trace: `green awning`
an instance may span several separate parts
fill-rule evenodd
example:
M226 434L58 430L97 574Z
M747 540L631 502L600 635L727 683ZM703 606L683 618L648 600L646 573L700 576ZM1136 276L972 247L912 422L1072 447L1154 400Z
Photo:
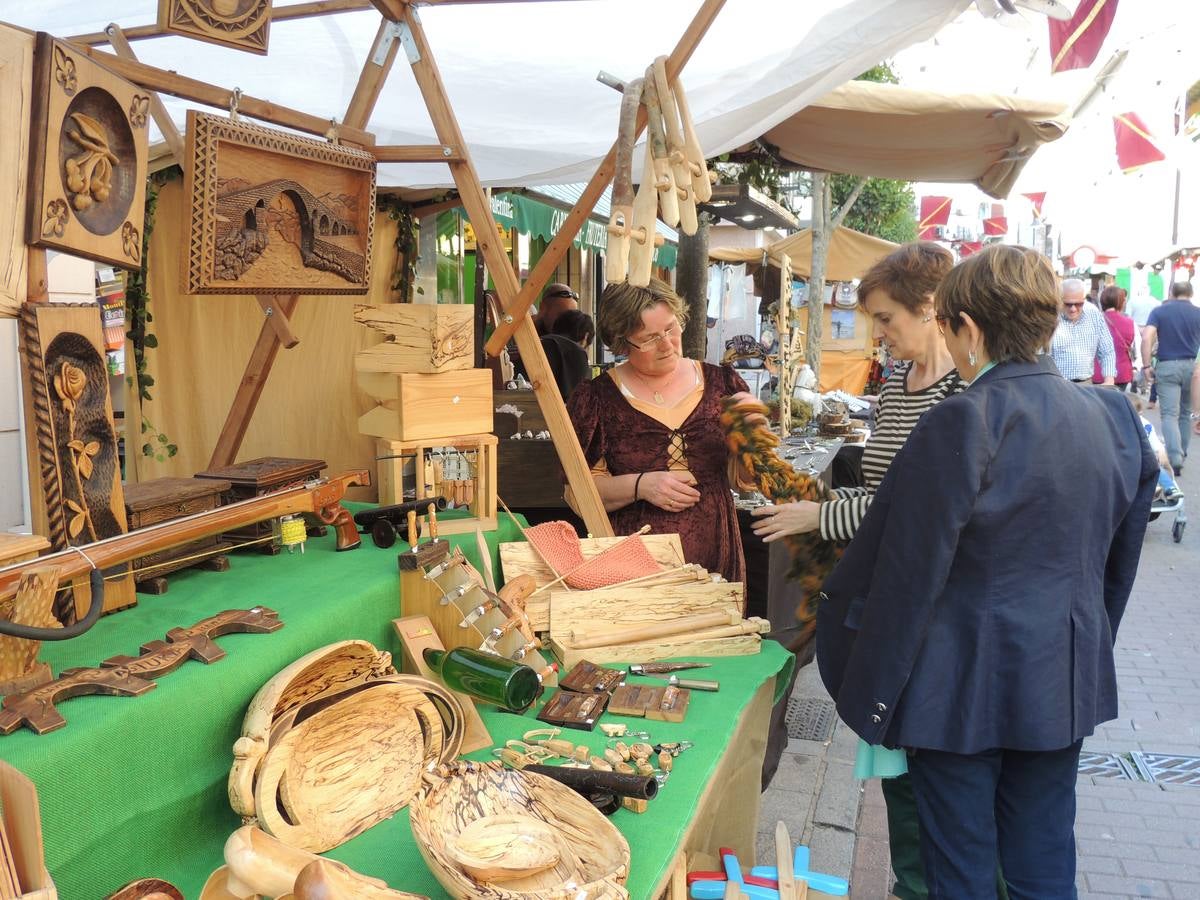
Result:
M547 241L552 240L568 216L568 212L519 194L502 193L493 195L491 202L493 214L499 224ZM608 234L606 223L589 217L573 242L574 246L601 253L606 251ZM666 268L675 268L677 254L677 246L665 242L656 252L656 263Z

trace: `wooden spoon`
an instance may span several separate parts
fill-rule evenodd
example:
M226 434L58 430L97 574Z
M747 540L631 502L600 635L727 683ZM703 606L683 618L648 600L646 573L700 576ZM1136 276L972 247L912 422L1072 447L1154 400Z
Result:
M476 820L465 828L449 843L447 850L459 867L480 882L502 881L526 877L554 866L559 862L560 854L556 832L549 824L539 819L522 815L493 815Z

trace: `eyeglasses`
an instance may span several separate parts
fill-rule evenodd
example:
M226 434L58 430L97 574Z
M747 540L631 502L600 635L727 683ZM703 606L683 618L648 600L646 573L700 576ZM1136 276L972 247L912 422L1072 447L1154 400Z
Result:
M553 293L544 295L548 297L564 297L579 300L579 295L572 290L560 290Z
M633 348L644 352L652 349L657 345L664 344L669 346L670 341L680 336L682 332L682 327L677 320L674 324L661 333L650 335L643 341L637 343L627 337L626 343Z
M1086 301L1072 302L1066 302L1064 301L1062 305L1066 308L1071 309L1078 309L1084 306Z

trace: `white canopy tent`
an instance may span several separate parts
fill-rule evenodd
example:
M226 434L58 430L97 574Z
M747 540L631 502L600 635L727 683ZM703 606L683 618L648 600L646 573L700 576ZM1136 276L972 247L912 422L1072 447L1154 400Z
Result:
M594 80L601 69L624 79L637 77L655 56L667 53L698 7L698 0L654 0L651 16L644 0L575 0L571 2L479 3L422 8L421 16L482 182L486 185L523 186L587 181L615 138L619 94ZM967 0L854 0L802 5L790 0L729 0L683 72L702 147L714 155L748 142L845 81L911 43L929 38L970 4ZM322 116L341 117L375 38L379 13L370 10L273 22L267 58L171 35L136 42L133 48L143 62ZM66 36L102 30L111 21L125 28L154 22L157 0L44 0L35 4L4 3L0 17L14 24ZM418 90L401 63L388 80L368 126L381 144L429 144L437 141ZM447 187L453 183L444 165L381 164L380 186ZM171 117L182 127L189 103L164 96Z

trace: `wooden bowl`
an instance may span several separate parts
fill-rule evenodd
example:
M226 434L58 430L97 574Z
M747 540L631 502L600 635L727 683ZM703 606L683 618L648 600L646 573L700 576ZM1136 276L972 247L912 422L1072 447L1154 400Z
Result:
M477 880L485 882L506 881L529 877L552 867L558 863L564 852L558 833L546 821L525 815L498 815L479 818L469 824L446 846L450 855L460 868Z
M450 895L463 900L569 900L585 894L588 900L628 900L625 888L631 853L625 837L583 797L551 778L504 768L500 762L477 763L461 761L425 773L425 784L410 803L410 824L419 849L431 871ZM540 829L532 838L557 844L558 860L552 865L522 877L482 882L468 873L459 862L459 838L465 833L469 839L476 822L495 817L516 817L539 820L549 826L549 832ZM540 852L544 858L554 853L548 846Z

